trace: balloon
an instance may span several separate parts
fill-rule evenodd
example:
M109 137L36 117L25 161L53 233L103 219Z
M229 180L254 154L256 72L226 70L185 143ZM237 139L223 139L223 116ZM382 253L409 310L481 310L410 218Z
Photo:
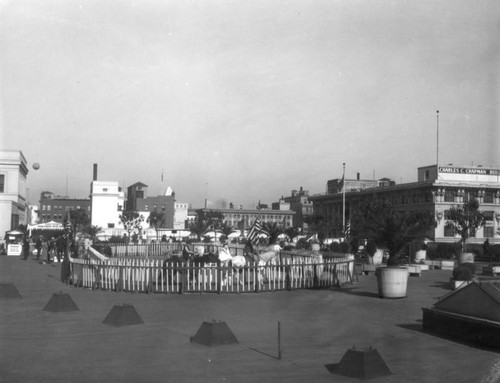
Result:
M40 167L39 163L35 163L32 165L34 170L38 170Z

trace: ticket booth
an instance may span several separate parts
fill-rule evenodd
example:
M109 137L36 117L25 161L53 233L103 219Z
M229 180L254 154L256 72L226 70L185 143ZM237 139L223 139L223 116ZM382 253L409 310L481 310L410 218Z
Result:
M24 236L24 233L20 231L8 231L5 236L7 249L7 255L10 256L20 256L22 253L22 244Z

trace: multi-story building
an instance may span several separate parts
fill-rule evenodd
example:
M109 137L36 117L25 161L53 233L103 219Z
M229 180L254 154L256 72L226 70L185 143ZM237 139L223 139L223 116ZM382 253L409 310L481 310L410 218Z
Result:
M91 184L91 223L92 225L101 227L106 233L106 235L116 235L121 236L123 233L123 225L119 217L122 213L125 201L125 198L122 189L117 181L98 181L94 179Z
M91 213L91 199L77 199L69 198L66 196L60 196L48 191L43 191L40 196L38 215L39 221L41 223L53 221L61 223L68 217L69 211L82 209L86 212L90 221Z
M127 188L127 209L137 211L144 216L145 222L152 211L153 212L163 213L163 220L162 229L166 229L181 230L186 228L186 222L188 219L188 203L176 202L175 193L170 187L167 188L164 195L152 196L148 196L148 185L138 182Z
M257 218L264 224L268 223L271 224L275 223L286 227L284 228L293 226L293 220L295 215L295 211L289 210L257 209L200 209L205 212L216 211L223 214L225 223L238 229L243 230L249 229L253 224Z
M447 218L449 210L453 205L458 205L473 198L478 200L486 218L485 226L475 233L475 237L469 239L470 242L482 243L487 237L490 243L500 243L500 170L491 168L466 166L462 167L432 165L418 168L418 182L398 184L384 178L380 184L377 180L377 186L353 190L346 187L345 193L341 188L337 188L335 192L311 196L310 199L313 203L315 216L322 218L323 234L327 237L342 237L343 223L348 221L352 211L358 203L376 199L390 200L396 208L402 210L429 210L435 214L437 225L434 231L434 240L438 242L454 242L458 240Z
M189 218L188 211L189 207L188 203L185 203L175 202L174 215L173 228L176 230L188 229L188 222Z
M294 226L300 228L306 234L308 230L307 218L313 215L313 205L309 198L309 190L304 190L301 186L300 189L291 191L291 196L286 197L282 197L282 200L290 205L290 210L295 211L294 222Z
M0 235L3 236L6 231L17 229L20 224L27 225L27 209L26 186L28 170L26 158L20 150L0 150Z

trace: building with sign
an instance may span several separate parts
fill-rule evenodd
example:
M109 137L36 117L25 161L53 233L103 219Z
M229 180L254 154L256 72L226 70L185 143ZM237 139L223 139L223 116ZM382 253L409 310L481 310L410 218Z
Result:
M468 241L472 243L483 243L487 238L490 243L500 243L500 169L496 169L477 166L463 167L433 165L419 168L417 182L401 184L397 184L389 182L375 182L376 186L359 189L345 186L345 191L340 188L334 189L337 191L310 197L314 208L314 214L323 218L323 234L327 237L342 237L343 222L348 222L351 212L358 203L376 199L390 200L396 208L402 210L429 210L435 214L437 225L434 231L434 240L438 242L456 242L459 238L454 234L453 229L448 220L448 214L451 206L461 204L473 198L477 199L480 204L480 210L484 212L486 219L485 225L476 232ZM350 181L345 179L346 184Z

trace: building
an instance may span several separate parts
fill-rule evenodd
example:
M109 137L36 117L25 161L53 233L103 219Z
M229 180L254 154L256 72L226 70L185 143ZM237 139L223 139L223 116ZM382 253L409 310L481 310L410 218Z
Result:
M27 225L27 212L28 206L26 188L28 169L26 159L21 150L0 150L0 231L2 238L6 231L17 229L20 224Z
M313 204L309 198L309 190L304 190L301 186L300 189L291 191L291 196L285 197L281 197L283 201L289 204L289 209L295 212L294 221L294 226L300 228L304 233L308 233L308 226L307 222L308 218L313 215Z
M137 211L137 201L142 200L147 198L148 186L140 182L130 185L127 189L127 196L125 210L130 211Z
M314 208L314 215L322 218L322 230L326 237L342 237L343 223L348 221L352 211L357 204L378 198L391 201L395 207L401 210L429 210L435 214L437 225L434 231L434 240L438 242L455 242L459 239L454 233L452 227L447 219L449 210L452 206L461 204L474 197L480 202L480 208L486 215L486 224L476 232L475 237L468 239L472 243L483 243L487 237L490 243L500 243L500 170L491 168L466 166L462 167L432 165L418 168L418 175L417 182L401 184L398 185L387 179L382 179L375 187L357 188L346 187L345 193L341 188L335 192L311 196Z
M90 222L91 212L91 199L73 199L66 196L60 196L48 191L43 191L40 196L38 215L38 223L41 223L53 221L61 223L67 218L69 211L82 209L87 213Z
M163 213L163 220L162 228L175 229L184 229L186 225L188 204L186 203L177 203L175 199L175 193L169 186L164 195L152 196L148 196L148 185L138 182L127 188L127 210L139 211L145 218L146 221L151 212Z
M188 211L189 211L189 207L188 203L183 203L175 202L174 214L173 229L178 230L187 229L188 227L189 216Z
M293 220L296 212L289 210L257 209L200 209L205 212L214 211L222 213L224 217L224 221L223 222L237 229L244 230L249 229L258 217L262 224L276 224L283 225L285 228L293 226Z
M108 236L114 235L121 236L123 235L123 225L119 217L122 213L125 202L125 197L121 187L117 181L98 181L94 179L91 184L91 225L101 227Z

